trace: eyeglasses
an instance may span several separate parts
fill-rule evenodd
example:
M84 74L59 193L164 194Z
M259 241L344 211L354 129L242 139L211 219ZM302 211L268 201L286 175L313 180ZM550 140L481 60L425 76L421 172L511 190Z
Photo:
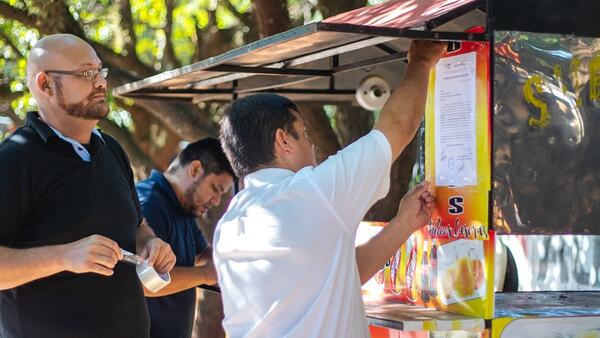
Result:
M96 79L99 74L104 80L108 76L109 68L103 68L101 69L95 69L83 71L73 71L51 70L46 70L45 73L52 73L68 75L79 77L87 80L92 81Z

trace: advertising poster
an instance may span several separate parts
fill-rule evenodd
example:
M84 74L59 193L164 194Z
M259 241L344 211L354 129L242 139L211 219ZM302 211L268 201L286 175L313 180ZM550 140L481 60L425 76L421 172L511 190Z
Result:
M494 315L494 271L495 237L494 232L490 231L488 235L489 240L449 239L431 238L427 232L422 230L414 233L408 240L386 263L374 277L363 286L363 293L365 301L380 299L395 302L419 305L466 316L488 319L492 319ZM359 228L359 233L374 233L385 224L363 222Z
M494 232L489 229L489 200L491 175L490 171L491 161L490 149L491 141L489 106L490 99L489 72L490 63L489 44L485 42L461 42L461 47L455 51L447 52L430 74L429 91L425 114L424 171L416 175L429 181L436 198L436 207L430 223L421 230L414 233L365 287L368 293L389 301L419 305L461 315L492 320L494 313Z
M459 50L446 53L431 73L425 116L425 178L430 182L436 196L436 210L427 229L429 237L441 239L488 239L488 199L490 188L490 161L489 82L489 44L482 42L463 42Z
M436 308L441 310L464 315L488 319L493 317L494 294L493 287L493 271L494 249L493 232L488 235L493 238L487 241L460 239L445 239L431 238L426 232L422 231L412 235L408 241L389 261L379 274L378 281L385 299Z

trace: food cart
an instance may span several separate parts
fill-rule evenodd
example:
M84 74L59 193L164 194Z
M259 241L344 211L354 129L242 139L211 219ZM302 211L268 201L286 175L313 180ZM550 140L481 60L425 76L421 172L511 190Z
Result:
M413 235L363 289L372 337L600 337L600 291L563 291L495 293L494 273L506 267L495 262L498 236L583 234L600 235L600 150L600 76L600 26L595 23L600 3L593 1L528 0L411 0L389 2L348 12L275 35L208 59L116 88L114 94L121 97L194 102L224 102L257 92L275 92L295 100L325 103L354 102L376 111L399 80L405 67L407 49L412 38L450 41L453 45L431 73L421 150L414 178L432 181L438 203L431 224ZM363 224L363 233L375 233L381 224ZM600 272L600 262L596 263L595 273Z

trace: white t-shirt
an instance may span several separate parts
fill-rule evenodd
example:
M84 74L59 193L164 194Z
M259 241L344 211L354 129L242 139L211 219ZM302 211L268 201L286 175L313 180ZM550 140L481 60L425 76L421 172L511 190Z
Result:
M369 337L355 256L355 236L358 225L371 205L388 193L391 162L391 147L382 132L374 130L328 159L316 167L307 167L297 172L276 168L263 169L250 174L245 179L245 189L237 194L217 226L214 241L214 257L223 298L225 317L223 324L229 337L258 337L338 338Z

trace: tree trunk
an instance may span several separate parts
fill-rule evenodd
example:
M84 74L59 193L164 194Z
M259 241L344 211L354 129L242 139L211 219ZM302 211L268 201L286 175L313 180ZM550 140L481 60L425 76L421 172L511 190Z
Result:
M405 149L392 166L390 176L391 176L390 189L387 196L373 205L365 217L365 220L374 221L388 221L396 215L401 198L407 192L412 173L412 168L417 158L418 143L416 137Z
M172 41L173 27L173 12L176 5L176 0L165 0L166 10L166 24L164 28L164 33L166 37L166 41L163 52L162 67L163 71L181 67L181 64L177 58L176 58Z
M315 152L318 164L337 152L340 148L340 145L328 119L321 105L313 104L299 104L299 108L307 126L309 136L311 140L315 145Z
M221 323L224 317L222 299L219 295L209 291L198 289L197 313L192 338L220 338L225 337L225 333ZM199 219L200 228L205 238L211 243L216 226L219 220L226 210L233 196L233 193L222 197L220 205L210 209L207 213L206 217Z
M317 6L325 18L345 12L358 8L366 6L366 0L319 0Z
M400 200L407 190L408 184L410 180L412 171L412 167L416 159L417 144L414 140L404 151L399 158L393 165L390 172L391 177L390 190L387 196L375 204L370 210L365 217L366 220L389 220L395 215ZM370 112L366 112L360 108L349 104L339 105L335 116L336 124L336 131L338 132L339 140L343 147L353 142L370 131L374 122L373 114ZM344 1L334 0L319 0L317 6L325 18L358 8L365 6L366 0L348 0Z
M179 152L179 144L182 139L178 136L152 115L145 113L138 114L132 113L131 116L136 127L132 133L133 138L140 148L152 161L155 165L153 168L164 172L173 159L175 154Z
M186 102L149 99L134 99L135 105L128 105L123 99L118 99L118 103L123 109L128 110L134 109L141 113L143 111L151 114L161 121L165 126L169 128L185 140L190 141L216 134L217 128L215 123L211 120L207 112L201 110L195 105ZM114 87L134 81L138 79L121 70L117 65L108 77L109 86Z
M260 36L262 38L286 31L291 28L291 22L287 8L287 2L283 0L254 0L253 2L258 21Z
M187 103L172 101L166 101L143 99L136 99L134 105L150 113L160 120L164 125L171 129L183 139L187 141L194 141L205 137L217 135L218 128L216 124L210 120L206 114L200 114L191 103ZM131 109L129 107L124 109Z
M371 130L374 123L374 116L372 112L364 110L360 107L348 104L337 105L334 117L337 131L341 145L344 147L365 135Z
M120 144L128 155L129 158L133 166L135 176L139 179L143 179L149 175L150 170L157 167L156 163L142 151L128 130L117 125L113 122L105 119L99 122L99 126L108 134L118 139Z
M412 168L416 160L418 144L415 138L405 149L397 160L393 163L390 174L390 189L386 197L374 204L366 215L364 220L375 221L388 221L395 216L400 200L407 190L412 173ZM335 118L337 131L341 141L342 147L344 147L371 131L374 123L374 117L373 113L356 106L346 104L337 107Z

